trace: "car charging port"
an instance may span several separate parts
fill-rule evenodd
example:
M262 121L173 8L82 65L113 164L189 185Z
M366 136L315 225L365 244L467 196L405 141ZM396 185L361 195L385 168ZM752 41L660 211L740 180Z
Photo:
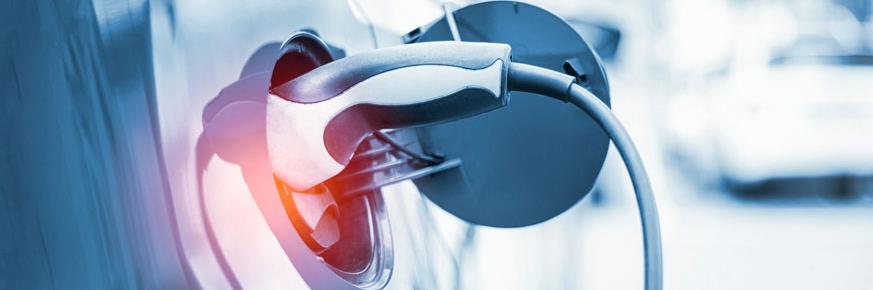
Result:
M331 270L344 280L359 288L371 289L384 287L389 280L393 266L393 246L389 223L380 190L381 186L401 180L405 174L430 165L409 156L410 149L397 147L394 141L397 136L385 135L390 141L371 136L358 147L349 167L334 178L304 191L296 191L275 178L276 185L285 211L299 237L314 254ZM296 32L283 44L271 76L271 86L286 82L343 56L343 50L326 44L313 30Z

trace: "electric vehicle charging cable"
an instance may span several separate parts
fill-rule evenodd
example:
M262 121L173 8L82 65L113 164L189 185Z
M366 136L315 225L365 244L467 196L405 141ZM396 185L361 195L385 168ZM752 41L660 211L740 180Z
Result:
M662 289L662 250L659 223L656 205L648 176L645 171L641 158L631 138L625 129L607 106L588 90L576 83L573 77L553 71L539 67L520 63L511 63L509 67L508 88L513 91L524 91L554 98L561 101L571 103L586 113L610 136L619 152L627 168L635 192L638 209L640 213L644 241L645 289L649 290Z
M645 277L644 290L662 290L662 266L661 241L657 211L651 187L640 157L629 135L608 107L594 95L575 81L574 77L539 67L511 62L510 48L507 44L447 41L420 43L384 48L354 55L328 63L287 82L270 88L267 109L267 141L271 165L277 178L293 189L303 192L337 175L349 165L356 149L366 137L381 130L424 126L473 116L503 107L509 103L509 91L523 91L542 95L573 104L585 112L611 137L627 168L634 188L643 231Z

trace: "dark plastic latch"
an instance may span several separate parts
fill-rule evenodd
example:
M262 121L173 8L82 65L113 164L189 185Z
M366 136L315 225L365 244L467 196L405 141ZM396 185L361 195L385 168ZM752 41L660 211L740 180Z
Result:
M565 73L575 78L576 83L586 88L588 84L588 79L585 71L581 63L578 58L572 58L565 61L562 67Z
M402 41L406 44L412 43L417 41L422 35L422 31L420 27L418 27L413 30L402 36Z

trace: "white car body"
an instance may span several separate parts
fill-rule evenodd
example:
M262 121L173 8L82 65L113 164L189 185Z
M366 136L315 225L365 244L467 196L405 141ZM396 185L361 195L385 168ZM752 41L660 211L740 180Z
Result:
M679 114L672 121L674 128L679 127L680 150L697 151L688 153L698 162L713 162L716 177L732 183L749 184L771 179L866 175L873 174L873 65L856 65L813 63L783 63L770 65L759 69L741 70L728 76L723 82L707 90L710 94L691 95L677 99L672 114Z

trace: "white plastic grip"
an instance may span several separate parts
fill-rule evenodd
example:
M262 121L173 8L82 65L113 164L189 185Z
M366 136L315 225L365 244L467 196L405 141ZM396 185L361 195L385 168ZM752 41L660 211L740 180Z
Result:
M451 42L407 45L364 53L329 63L297 78L281 88L271 90L267 107L267 137L270 159L275 175L293 189L303 191L323 182L341 172L362 140L375 130L426 125L466 117L498 108L506 104L506 84L509 50L508 45L498 44ZM337 94L303 97L288 94L314 91L320 87ZM452 58L449 52L458 53L457 58Z

